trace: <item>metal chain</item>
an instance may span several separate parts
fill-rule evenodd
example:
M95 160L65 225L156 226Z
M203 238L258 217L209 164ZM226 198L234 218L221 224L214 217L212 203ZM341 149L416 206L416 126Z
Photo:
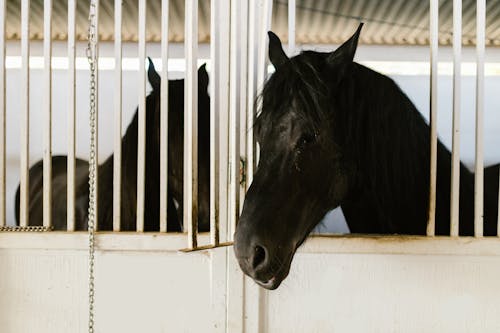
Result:
M0 232L44 232L51 231L53 227L39 226L23 226L25 227L19 226L0 226Z
M97 7L96 0L91 0L89 9L88 28L88 33L87 56L90 66L90 146L89 169L89 198L88 221L89 260L89 275L88 298L89 304L88 333L94 333L94 305L95 301L94 284L94 277L95 229L96 213L95 209L96 191L96 170L97 166L96 153L96 132L97 128L96 117L96 85L97 41L97 31L96 13Z

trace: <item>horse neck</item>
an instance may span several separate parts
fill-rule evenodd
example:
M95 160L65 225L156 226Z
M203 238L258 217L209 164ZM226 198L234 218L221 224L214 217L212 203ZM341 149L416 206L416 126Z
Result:
M353 106L348 108L340 125L345 128L346 144L354 161L356 178L348 200L342 205L351 230L367 230L375 232L425 234L429 181L429 143L428 126L410 101L391 79L355 63L352 74L338 92L337 96L347 96L342 104Z

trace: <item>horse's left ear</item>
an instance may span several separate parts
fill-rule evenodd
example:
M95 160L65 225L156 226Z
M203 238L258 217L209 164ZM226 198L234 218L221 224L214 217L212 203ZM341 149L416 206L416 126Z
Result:
M339 47L334 51L329 54L326 61L329 65L333 66L341 64L346 64L352 62L357 48L359 36L363 25L361 22L356 31L350 39L345 42Z
M153 63L150 57L148 57L149 66L148 69L148 79L154 91L155 90L159 90L161 81L161 79L159 75L156 71Z
M198 70L198 85L206 91L208 87L209 79L209 77L206 68L206 64L203 64Z
M269 43L269 57L271 62L275 68L277 68L283 64L288 60L288 58L284 51L282 47L282 44L278 36L271 31L268 31Z

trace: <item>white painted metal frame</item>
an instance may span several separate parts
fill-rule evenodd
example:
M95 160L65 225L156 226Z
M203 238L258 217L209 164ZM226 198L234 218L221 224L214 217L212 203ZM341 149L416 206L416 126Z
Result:
M76 97L75 46L76 9L76 0L68 0L68 78L68 115L67 124L68 146L67 169L67 231L75 231L75 176L76 162L75 158L76 144Z
M146 0L139 0L138 21L138 42L139 74L138 85L139 94L138 109L138 130L137 181L137 216L136 229L139 233L144 231L144 214L145 194L146 142L146 76L145 63L146 41Z
M427 232L427 236L435 236L435 231L436 196L437 166L437 87L438 69L437 71L438 55L439 25L438 20L439 0L430 0L430 67L430 127L431 131L430 150L430 178L429 201L429 206Z
M198 123L198 87L197 66L198 32L198 0L186 0L185 5L185 44L186 72L184 98L184 104L185 108L184 113L184 177L183 210L184 226L187 226L188 238L188 248L197 248L197 223L198 213L197 196L198 178L197 151L198 147L197 143Z
M294 0L288 0L288 56L290 57L294 56L295 52L295 37L296 29L295 31L296 23L296 1Z
M210 112L210 242L212 246L216 246L220 243L219 216L219 159L219 112ZM209 86L211 99L210 100L210 110L220 110L219 104L220 99L218 94L220 86L220 42L221 34L219 22L220 22L221 5L221 1L211 1L211 20L210 27L211 31L210 48L210 56L211 60L210 67L210 84Z
M248 62L247 70L248 74L247 95L247 122L246 132L247 136L246 141L246 157L246 188L247 190L253 180L254 169L255 165L254 150L255 145L253 127L256 109L255 101L257 85L257 75L256 71L257 55L257 51L258 47L257 42L257 29L259 26L257 18L257 1L251 1L248 5Z
M168 30L169 0L162 0L161 5L161 37L161 58L162 62L161 77L163 84L161 84L160 99L160 213L160 232L167 232L168 201L168 111L168 49L169 45L168 41L169 37Z
M21 71L22 83L21 121L20 128L20 143L21 147L20 174L20 226L27 226L29 223L29 216L28 212L29 202L29 37L29 22L30 0L23 0L21 3L21 45L22 67Z
M114 0L114 42L115 64L115 76L114 99L114 109L113 162L113 231L120 231L121 211L121 169L122 151L121 147L122 135L122 0Z
M459 201L460 179L460 134L461 82L461 65L462 21L462 0L454 0L453 3L453 105L452 162L450 216L450 236L459 236Z
M240 120L239 129L239 150L240 160L236 162L239 164L239 186L240 190L239 197L239 209L238 218L241 213L247 189L248 175L247 150L248 145L247 138L247 114L253 109L249 109L247 99L249 74L248 67L248 54L249 50L248 37L249 27L248 16L248 12L250 4L246 1L242 1L240 11L240 33L238 38L240 39L240 64L239 73L240 77L239 90L240 101L239 106L239 116Z
M241 4L239 0L231 0L230 27L230 70L229 103L229 167L228 190L228 237L232 240L235 229L237 219L239 215L239 134L239 115L240 111L239 106L239 81L240 57L241 49L239 32L241 11Z
M43 169L43 224L46 228L51 226L52 182L52 97L52 82L51 78L52 72L51 60L52 56L52 0L44 0L44 36L43 40L44 58L44 100L43 104L44 116L44 132Z
M474 233L476 237L483 237L483 210L484 180L483 137L484 122L483 118L484 110L484 65L485 43L485 14L486 0L477 0L476 11L476 49L477 55L476 64L477 68L476 81L476 128L475 132L476 136L475 141L475 175L474 198Z
M0 226L5 226L6 222L6 167L6 82L5 59L5 30L6 26L5 22L6 14L6 0L0 0Z

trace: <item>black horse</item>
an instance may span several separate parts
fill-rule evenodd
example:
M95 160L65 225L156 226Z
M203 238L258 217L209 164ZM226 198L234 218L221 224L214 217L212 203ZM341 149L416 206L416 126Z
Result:
M341 206L352 233L425 235L428 214L430 147L429 128L422 116L393 80L353 61L362 24L355 34L335 51L330 53L306 51L290 59L284 53L280 39L270 31L269 57L276 70L266 83L262 93L262 110L255 123L255 135L261 149L259 165L245 199L242 213L236 229L234 250L242 270L264 288L276 289L288 274L294 253L328 210ZM439 141L438 148L436 234L445 236L450 230L450 152ZM460 169L460 235L473 235L473 208L474 176L461 164ZM485 187L484 235L496 235L496 196ZM492 168L486 176L495 176Z
M168 206L167 231L182 231L183 193L183 154L184 80L170 80L169 85L168 164ZM153 89L146 99L146 161L144 231L159 231L159 208L160 108L160 77L149 59L148 79ZM208 94L208 74L204 65L198 70L198 97L199 121L198 125L199 169L199 229L204 231L209 229L209 174L210 100ZM136 229L137 169L138 117L137 110L132 121L128 127L122 141L121 182L121 231L131 231ZM67 162L66 156L53 156L52 161L52 222L55 230L66 230ZM113 154L98 168L98 230L113 230ZM88 162L77 158L76 163L75 192L75 230L86 230L88 223L88 200L89 196L88 175ZM43 213L43 161L39 161L30 168L29 207L29 217L30 225L41 225ZM19 186L16 193L16 219L19 224Z

